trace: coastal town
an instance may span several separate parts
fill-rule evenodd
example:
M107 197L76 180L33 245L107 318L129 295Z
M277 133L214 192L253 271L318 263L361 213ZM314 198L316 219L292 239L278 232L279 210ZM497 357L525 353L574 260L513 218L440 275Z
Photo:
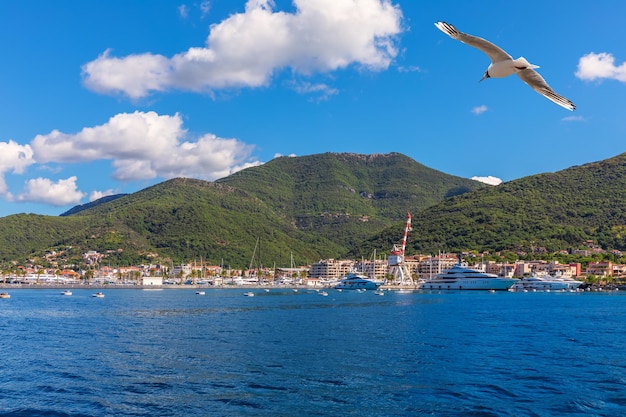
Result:
M58 265L52 260L49 267L31 263L20 265L3 266L0 278L0 286L66 286L70 285L121 286L180 286L184 285L207 286L226 286L249 285L328 287L350 273L356 271L365 276L380 280L388 285L414 285L431 280L435 276L459 263L460 258L473 269L502 277L521 278L539 275L581 280L586 283L599 285L622 284L626 281L626 265L610 261L589 262L583 267L582 262L561 263L556 260L519 260L512 262L497 262L484 260L485 254L476 255L471 253L403 256L394 255L381 259L356 260L352 259L324 259L308 265L284 267L280 266L238 269L196 261L172 265L152 264L114 267L107 264L105 254L93 250L83 254L82 263L71 267ZM591 247L577 254L583 256L600 250L596 248ZM54 252L48 256L54 258Z

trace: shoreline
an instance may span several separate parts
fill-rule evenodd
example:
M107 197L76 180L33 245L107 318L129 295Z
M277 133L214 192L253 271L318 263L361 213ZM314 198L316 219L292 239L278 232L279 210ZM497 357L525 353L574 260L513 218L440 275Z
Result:
M55 284L0 284L0 289L7 290L36 289L34 290L55 289L59 290L68 289L98 289L96 290L109 289L115 290L122 289L136 289L141 290L150 289L195 290L200 289L204 290L235 289L284 289L313 290L311 291L333 289L335 287L323 286L290 285L288 286L282 285L278 286L274 285L222 285L218 286L208 285L132 285L90 284L92 285L82 284L59 285ZM404 290L415 291L419 290L418 286L399 286L383 285L379 289L388 290Z

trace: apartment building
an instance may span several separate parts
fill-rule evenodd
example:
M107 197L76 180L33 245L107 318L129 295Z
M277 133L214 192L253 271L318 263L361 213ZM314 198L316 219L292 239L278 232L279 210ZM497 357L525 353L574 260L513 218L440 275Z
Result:
M355 266L354 260L344 260L326 259L312 264L310 274L311 277L323 279L336 279L349 273Z

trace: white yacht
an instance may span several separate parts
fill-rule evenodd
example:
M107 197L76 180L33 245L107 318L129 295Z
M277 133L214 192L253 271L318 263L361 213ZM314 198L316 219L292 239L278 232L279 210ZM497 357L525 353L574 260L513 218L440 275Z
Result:
M523 279L518 282L511 288L516 291L559 291L576 290L582 283L581 281L577 281L569 278L559 277L553 277L547 274L541 275L534 275Z
M373 280L366 276L354 272L350 272L349 274L342 278L338 284L336 284L334 288L338 289L355 290L375 290L379 288L383 283L382 281Z
M423 282L420 287L421 289L432 290L508 290L519 280L511 278L500 277L496 275L469 268L466 264L458 263L451 268L440 273L434 277Z

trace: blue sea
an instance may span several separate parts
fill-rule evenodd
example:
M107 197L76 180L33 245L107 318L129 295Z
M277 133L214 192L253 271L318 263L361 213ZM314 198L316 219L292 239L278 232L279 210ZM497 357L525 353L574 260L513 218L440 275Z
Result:
M207 289L204 297L193 290L104 289L105 298L92 298L93 290L75 289L72 296L61 296L61 290L10 290L11 298L0 300L0 416L621 416L626 415L626 293L490 293L486 292L407 293L387 292L383 295L330 290L327 298L305 290L254 290L256 297L244 297L241 289Z

